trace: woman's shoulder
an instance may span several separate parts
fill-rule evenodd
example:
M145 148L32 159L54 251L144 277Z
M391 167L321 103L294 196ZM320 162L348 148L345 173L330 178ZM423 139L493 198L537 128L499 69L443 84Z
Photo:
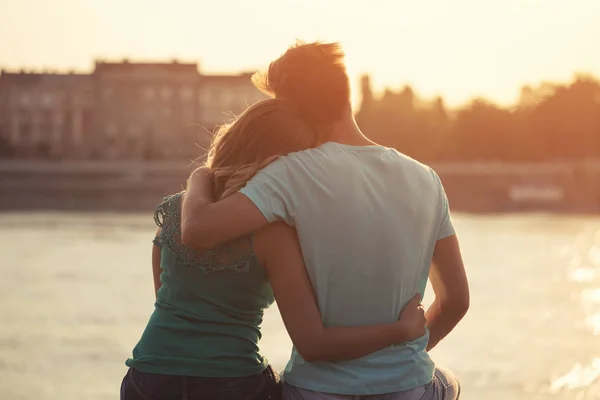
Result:
M156 207L154 214L154 221L161 229L155 243L171 252L171 257L174 263L183 266L198 268L202 273L208 273L225 270L232 270L238 272L247 272L255 256L251 236L245 237L234 240L207 250L200 251L186 246L181 242L181 209L182 201L185 190L165 197L161 203Z

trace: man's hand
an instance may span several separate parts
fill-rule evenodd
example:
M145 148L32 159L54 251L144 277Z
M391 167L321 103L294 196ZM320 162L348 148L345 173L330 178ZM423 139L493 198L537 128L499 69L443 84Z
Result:
M212 202L212 180L209 168L207 167L200 167L192 172L187 182L186 192L184 193L182 205L182 219L181 223L183 227L188 219L188 221L195 219L194 212Z
M186 245L188 245L190 235L200 222L197 215L198 211L212 202L212 180L209 168L204 166L198 168L192 172L187 182L186 192L184 192L181 209L181 220L182 242Z
M184 199L183 206L185 209L185 203L192 201L200 205L205 205L213 201L212 184L212 180L210 170L207 166L202 166L193 171L188 179Z
M400 331L399 337L403 340L400 342L405 342L415 340L421 337L425 334L425 329L426 321L424 308L421 303L421 295L417 294L407 303L400 313L398 321L398 327Z

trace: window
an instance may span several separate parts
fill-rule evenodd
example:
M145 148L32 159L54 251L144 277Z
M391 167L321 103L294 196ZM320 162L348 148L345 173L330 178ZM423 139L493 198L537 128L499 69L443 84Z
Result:
M107 123L105 129L105 133L107 137L108 138L112 138L116 137L117 133L118 133L118 129L116 125L112 123Z
M62 125L64 121L64 116L63 112L59 111L56 111L54 114L53 120L55 124L60 125Z
M229 112L230 111L234 111L236 99L235 93L230 89L225 89L222 94L222 99L219 105L222 110L225 111Z
M83 97L81 93L76 92L74 93L73 93L71 97L72 101L72 104L77 107L81 107L83 104Z
M135 138L139 136L140 136L141 131L139 127L137 125L133 124L130 124L128 128L128 136Z
M231 109L234 113L238 114L244 111L247 107L251 105L251 96L248 89L245 87L239 87L231 90L231 106L230 104Z
M156 115L156 114L152 108L149 108L147 107L143 109L143 118L147 121L151 121L155 119Z
M54 101L54 97L52 93L42 93L41 98L41 105L46 108L50 107L53 105Z
M32 125L28 122L30 121L20 121L20 122L17 129L18 129L19 141L22 143L28 144L32 144L33 142L33 134Z
M161 96L163 100L167 100L171 99L173 92L172 88L167 86L163 86L161 90Z
M31 105L32 101L32 100L31 96L27 93L22 93L20 96L19 101L20 105L24 106L28 106Z
M239 99L242 105L243 109L253 104L252 102L252 98L251 93L247 90L241 90L239 94Z
M170 118L172 116L172 112L170 108L168 107L163 107L161 110L161 116L164 118Z
M185 123L190 123L194 121L195 119L194 110L191 105L186 105L183 109L183 119Z
M192 99L193 95L193 89L189 87L183 87L182 89L181 87L180 94L181 100L185 101L189 101Z
M153 88L152 87L148 87L144 89L143 94L144 99L149 101L150 100L154 99L155 96L155 92Z
M111 100L114 95L115 90L111 87L107 87L103 90L102 94L104 99L107 100Z
M220 104L219 104L221 96L219 91L214 91L208 88L200 89L199 96L199 102L201 107L205 108L207 107L220 108Z

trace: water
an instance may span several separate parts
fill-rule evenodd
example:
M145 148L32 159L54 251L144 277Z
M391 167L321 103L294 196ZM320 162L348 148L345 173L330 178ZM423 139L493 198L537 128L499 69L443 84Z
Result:
M151 242L155 228L149 215L127 215L58 213L54 214L0 214L0 399L90 399L115 399L125 370L124 362L137 340L152 310L153 298L150 258ZM600 218L538 215L514 216L479 216L457 215L454 220L461 239L472 290L472 306L468 315L455 331L432 352L432 358L456 371L463 384L463 400L562 399L600 399ZM291 345L277 311L275 307L268 312L264 326L262 348L276 368L281 369L288 357ZM431 291L424 301L431 301Z

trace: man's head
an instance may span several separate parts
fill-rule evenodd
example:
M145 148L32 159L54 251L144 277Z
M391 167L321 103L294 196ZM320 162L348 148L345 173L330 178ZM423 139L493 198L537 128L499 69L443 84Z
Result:
M339 44L318 42L308 43L299 42L287 50L281 57L271 63L266 73L258 73L253 76L253 82L258 89L276 98L285 99L296 107L302 117L308 124L322 132L328 130L336 123L351 114L349 80L344 63L344 53Z

